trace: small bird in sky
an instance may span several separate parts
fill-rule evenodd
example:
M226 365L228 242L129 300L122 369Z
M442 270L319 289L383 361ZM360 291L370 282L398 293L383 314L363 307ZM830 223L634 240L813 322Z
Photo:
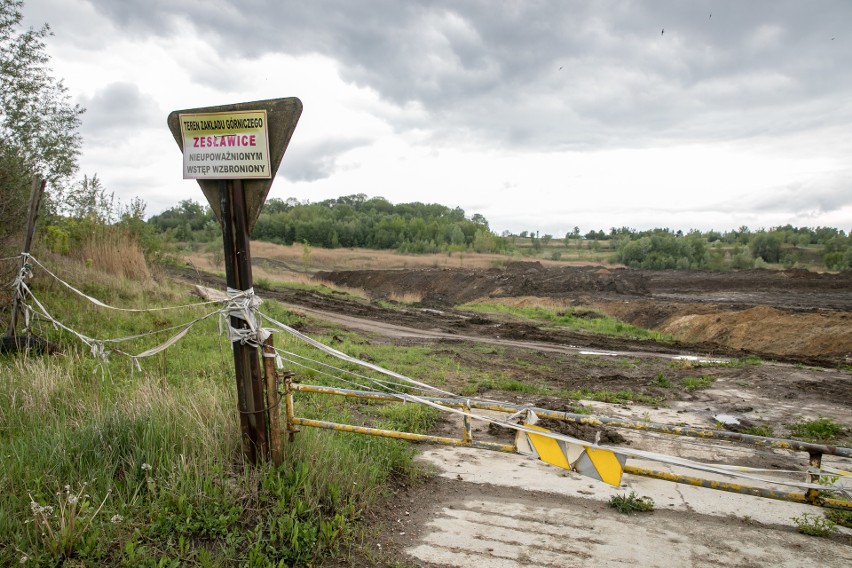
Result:
M711 14L710 12L708 20L709 19L713 18L712 17L712 12Z
M664 30L665 32L664 27L661 31L661 35L664 35Z

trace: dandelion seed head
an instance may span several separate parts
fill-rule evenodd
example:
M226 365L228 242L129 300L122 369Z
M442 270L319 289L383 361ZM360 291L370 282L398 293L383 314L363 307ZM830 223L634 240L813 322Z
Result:
M144 471L148 471L152 469L152 467L151 465L147 463L143 463L141 467L142 470Z
M69 494L67 498L68 503L72 505L76 505L77 504L79 500L78 496L77 496L73 494Z

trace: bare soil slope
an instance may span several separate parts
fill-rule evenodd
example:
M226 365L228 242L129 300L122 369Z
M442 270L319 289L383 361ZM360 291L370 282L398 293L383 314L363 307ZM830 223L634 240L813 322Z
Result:
M342 286L363 289L374 298L386 298L396 294L421 294L423 306L442 309L479 299L530 297L557 300L569 305L592 306L630 323L668 333L705 351L737 350L791 361L846 364L852 352L852 274L819 274L799 270L781 271L752 270L733 273L714 273L691 271L649 271L595 267L546 267L536 262L515 262L504 267L485 270L449 269L384 270L321 272L315 277ZM528 329L524 337L547 341L548 333L537 334Z

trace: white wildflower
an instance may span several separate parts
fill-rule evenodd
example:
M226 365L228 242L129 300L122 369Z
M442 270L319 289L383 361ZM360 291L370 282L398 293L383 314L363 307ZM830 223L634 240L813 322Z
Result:
M24 564L29 560L29 557L26 555L24 555L20 557L19 563L23 565Z
M147 463L143 463L140 468L144 471L149 471L153 468L152 467L151 465Z
M116 514L111 518L110 522L113 524L118 524L122 522L124 520L122 516L118 514Z
M42 515L47 516L51 516L53 513L53 506L41 506L35 501L31 498L30 508L34 516Z
M75 505L77 504L79 500L78 496L73 494L74 493L69 493L67 499L68 503L71 505Z

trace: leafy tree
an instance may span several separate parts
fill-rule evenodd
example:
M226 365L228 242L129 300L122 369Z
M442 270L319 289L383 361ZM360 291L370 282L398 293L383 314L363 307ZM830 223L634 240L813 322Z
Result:
M478 213L475 213L471 218L471 222L478 225L482 225L487 228L488 226L488 222L486 218L482 215Z
M775 233L768 233L764 231L753 234L749 242L749 248L754 258L761 258L768 263L777 263L780 261L781 245L781 240Z
M37 29L21 29L23 0L0 0L0 173L0 179L3 204L0 208L0 246L4 245L19 229L25 210L33 174L41 174L53 188L61 188L76 170L81 140L78 130L83 109L70 103L66 88L61 81L53 76L49 65L50 59L46 52L45 40L51 34L46 24ZM48 193L46 201L50 204L51 199Z
M20 30L23 0L0 0L0 74L4 87L0 92L0 137L3 143L14 148L34 171L43 175L52 184L67 180L76 170L81 139L78 130L83 109L76 105L71 106L64 82L53 77L50 70L45 40L51 33L47 23L38 29Z
M151 217L148 222L154 226L158 231L167 233L180 241L192 241L197 240L206 241L216 237L218 229L212 212L209 207L204 206L193 200L182 200L175 206L158 215Z
M72 218L83 221L87 221L98 224L106 224L111 223L115 220L115 198L113 193L108 193L95 173L91 178L87 176L70 188L64 200L64 207L66 211Z

